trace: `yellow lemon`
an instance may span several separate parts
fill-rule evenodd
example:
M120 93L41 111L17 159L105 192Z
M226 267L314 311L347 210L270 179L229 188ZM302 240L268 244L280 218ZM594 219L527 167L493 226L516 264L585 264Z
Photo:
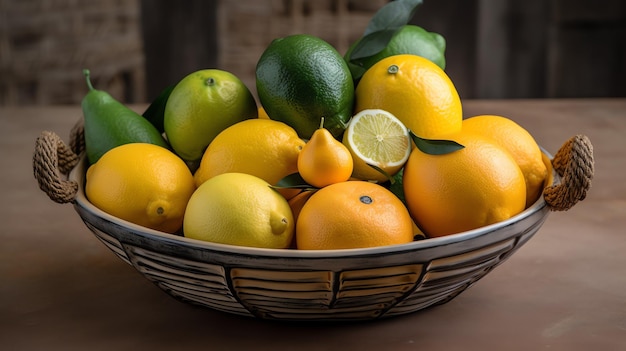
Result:
M261 106L259 106L258 109L258 118L265 119L270 119L267 113L263 107Z
M244 173L256 176L273 185L286 176L297 171L297 162L299 154L305 144L303 140L299 138L295 130L282 122L258 118L240 122L226 129L215 138L204 153L198 169L193 176L197 187L212 177L225 173Z
M389 112L377 109L368 109L357 113L350 121L343 137L343 143L350 151L354 161L353 177L363 180L374 180L380 182L388 181L388 176L394 176L407 161L411 150L411 140L407 129L404 124ZM387 175L378 171L369 165L373 165L384 171Z
M458 132L461 128L462 122L462 107L460 98L453 83L443 70L435 64L427 59L419 56L406 54L387 57L379 61L366 71L358 84L355 93L355 113L367 109L381 109L389 112L399 119L407 128L420 137L429 139L433 139L446 134Z
M294 221L290 207L286 199L271 187L269 183L257 177L242 173L224 173L207 180L194 192L188 203L184 219L184 233L185 237L211 242L242 246L268 248L288 248L292 242L294 229Z
M374 55L358 59L358 64L353 63L351 58L353 50L364 38L360 38L350 46L344 57L355 81L370 67L377 62L386 57L401 54L412 54L424 57L432 61L444 70L446 65L445 55L446 41L444 37L438 33L426 31L423 27L408 24L403 26L393 34L386 46L383 50Z
M192 175L184 161L170 151L162 147L150 144L140 143L123 144L114 148L105 153L98 161L89 168L86 174L86 194L90 202L102 210L114 216L139 225L169 233L174 233L182 227L184 212L188 201L195 189Z
M466 148L442 155L431 155L414 148L404 168L403 175L403 185L405 200L412 217L428 237L437 237L474 229L510 218L524 210L526 199L526 188L523 173L510 153L482 135L463 131L449 137Z
M499 145L510 152L523 172L526 183L527 194L526 199L526 206L528 207L538 199L543 190L543 185L548 172L543 160L542 152L535 140L529 132L511 119L505 117L492 115L482 115L469 118L463 121L463 130L483 135L491 138Z

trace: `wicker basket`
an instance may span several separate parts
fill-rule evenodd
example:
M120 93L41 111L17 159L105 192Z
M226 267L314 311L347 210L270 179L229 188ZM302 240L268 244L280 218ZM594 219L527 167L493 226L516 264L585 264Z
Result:
M474 230L438 238L426 239L402 245L362 249L319 251L282 250L241 247L204 242L155 231L113 217L93 206L85 196L83 185L87 162L84 156L80 157L62 142L56 134L44 132L37 142L33 163L35 175L42 189L56 202L71 202L89 230L120 258L173 297L191 303L234 314L276 320L368 320L405 314L450 301L502 263L531 238L541 227L551 210L565 210L584 197L591 181L593 170L592 148L586 137L576 136L562 147L550 163L554 168L543 196L523 212L505 221ZM72 149L79 151L81 142L72 142ZM58 174L70 171L68 181Z

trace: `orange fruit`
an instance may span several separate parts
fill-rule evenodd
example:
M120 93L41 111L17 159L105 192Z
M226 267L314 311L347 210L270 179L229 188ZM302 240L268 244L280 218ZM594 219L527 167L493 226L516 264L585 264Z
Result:
M379 61L366 71L358 84L355 93L355 113L368 109L381 109L389 112L400 120L407 128L420 137L430 139L437 138L443 135L460 131L462 123L462 107L460 98L456 89L452 82L445 72L435 64L427 59L419 56L406 54L387 57Z
M256 176L273 185L286 176L297 171L298 156L305 144L298 136L294 129L281 122L268 119L256 119L247 120L237 123L221 132L213 141L206 150L201 160L200 165L194 176L197 187L212 177L225 173L244 173ZM281 193L287 194L294 193L293 189L281 189Z
M362 248L400 244L411 242L414 236L411 218L405 206L395 195L385 188L378 184L362 181L348 181L329 185L315 192L302 207L296 225L296 240L298 249L311 250L320 250Z
M297 225L297 221L302 208L308 200L314 193L316 191L309 190L305 190L298 193L294 196L289 199L288 203L291 209L295 225ZM296 236L294 235L292 244L290 248L296 248L296 239L295 241ZM295 233L295 228L294 231Z
M543 185L547 175L547 169L544 163L541 150L535 140L529 132L511 119L505 117L492 115L481 115L465 119L462 126L463 130L483 135L493 139L498 145L510 152L523 172L526 184L527 193L526 200L526 208L538 199L543 190Z
M287 201L292 211L293 216L296 223L297 223L297 219L299 215L302 208L315 191L307 190L302 191Z
M90 202L103 211L122 219L139 225L169 233L173 233L179 230L183 224L183 218L188 201L195 189L192 175L185 162L172 152L160 146L144 143L132 143L122 145L114 148L105 153L96 163L89 167L86 174L86 194Z
M327 129L321 127L313 133L311 138L304 146L298 157L297 165L298 171L303 179L309 184L319 188L335 183L346 181L351 177L353 169L353 160L350 152L347 147L333 137Z
M524 210L526 199L526 188L523 173L510 153L487 138L478 134L463 131L449 138L465 146L464 149L441 155L431 155L421 152L418 148L414 148L405 166L403 173L403 190L408 209L416 223L429 237L437 237L474 229L508 219Z

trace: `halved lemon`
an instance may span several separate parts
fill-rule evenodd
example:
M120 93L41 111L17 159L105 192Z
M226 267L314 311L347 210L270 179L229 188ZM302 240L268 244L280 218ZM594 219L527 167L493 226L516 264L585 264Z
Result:
M388 180L388 176L392 176L398 172L408 160L411 149L411 141L409 132L402 122L391 113L380 109L366 109L353 116L348 125L343 137L343 142L351 152L354 162L353 177L362 180L384 182Z

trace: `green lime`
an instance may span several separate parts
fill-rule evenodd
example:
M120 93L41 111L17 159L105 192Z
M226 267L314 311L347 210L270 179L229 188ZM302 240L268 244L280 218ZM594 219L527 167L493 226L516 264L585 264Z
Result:
M356 62L350 62L353 49L359 43L361 39L358 40L351 45L344 57L354 78L357 79L368 69L377 62L386 57L401 54L411 54L423 57L433 62L441 68L445 69L445 55L446 42L444 37L439 34L427 31L421 27L413 25L405 25L402 29L397 32L388 43L387 47L377 54L366 58L360 59Z
M333 46L318 37L302 34L297 34L274 40L266 49L258 61L256 68L256 83L259 100L270 118L284 122L296 130L300 138L309 139L318 128L322 117L324 117L324 126L336 139L342 135L352 114L354 99L354 86L352 77L346 63Z
M257 109L256 102L252 94L245 84L237 77L231 73L216 69L207 69L193 72L182 79L173 89L167 101L164 113L164 127L167 138L175 152L186 161L196 161L200 159L208 145L221 131L238 122L248 119L257 118Z

